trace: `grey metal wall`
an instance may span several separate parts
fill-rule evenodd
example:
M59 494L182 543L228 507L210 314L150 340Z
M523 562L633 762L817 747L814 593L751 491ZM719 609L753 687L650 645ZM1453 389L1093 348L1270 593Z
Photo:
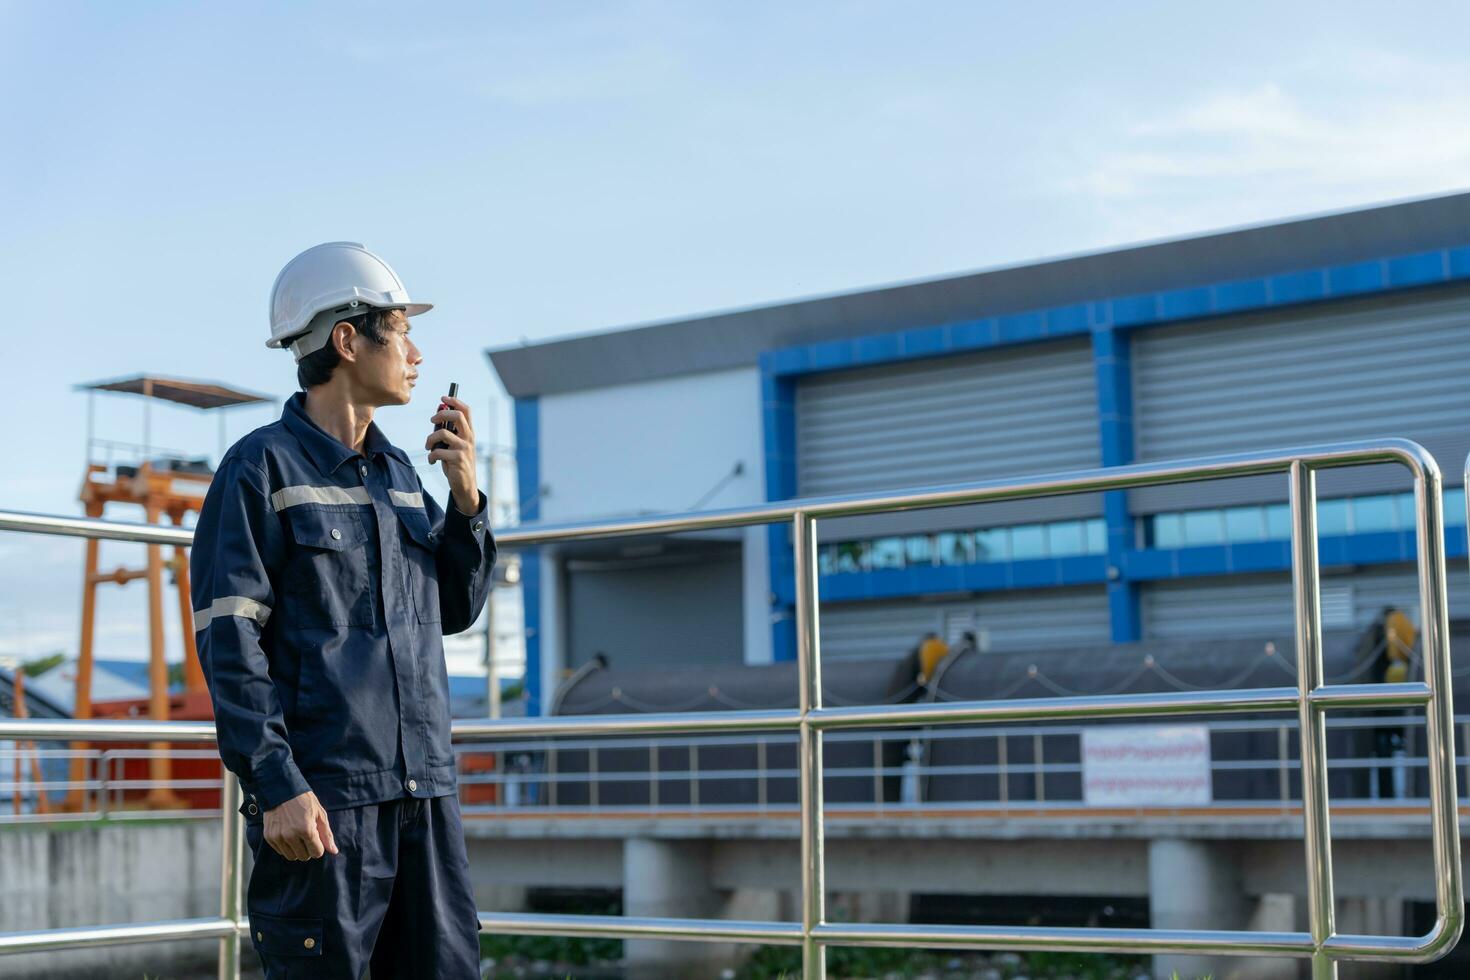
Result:
M1109 616L1105 590L1101 587L1066 588L992 593L961 601L933 602L906 600L822 604L819 620L823 658L889 656L909 650L926 631L955 634L968 627L987 632L990 650L999 651L1048 648L1109 642Z
M1306 314L1253 316L1137 332L1133 344L1136 458L1145 461L1362 438L1401 436L1421 441L1440 462L1448 485L1458 485L1470 435L1470 290L1454 288L1333 306ZM1147 488L1129 493L1131 506L1137 513L1285 499L1285 478L1257 478L1219 483ZM1322 473L1318 493L1328 496L1409 488L1408 476L1397 466Z
M1088 342L1072 340L811 376L798 383L796 406L799 493L804 496L934 485L1100 466L1094 371ZM818 531L825 541L861 533L891 533L942 526L985 526L1101 513L1094 496L828 521Z
M1150 639L1276 636L1290 633L1293 628L1290 575L1285 573L1214 577L1147 583L1141 593L1144 636ZM1418 622L1418 589L1413 565L1377 567L1344 575L1325 575L1322 580L1323 629L1362 628L1388 604L1402 608ZM1470 575L1461 559L1448 565L1448 588L1452 618L1470 617Z
M566 573L567 667L574 668L586 663L598 650L606 653L612 665L621 668L743 663L742 567L739 547L732 547L725 552L644 563L613 563L601 568L586 562L572 562Z

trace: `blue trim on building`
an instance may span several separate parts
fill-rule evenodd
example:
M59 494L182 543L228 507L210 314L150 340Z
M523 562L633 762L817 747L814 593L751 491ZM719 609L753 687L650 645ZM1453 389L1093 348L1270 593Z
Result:
M539 437L539 399L535 397L514 399L514 415L520 523L529 524L539 520L540 466ZM539 549L524 550L521 555L521 581L526 659L524 684L527 695L527 715L536 716L542 713L540 623L541 585Z
M986 318L763 351L760 360L768 501L797 496L795 385L800 376L1091 334L1098 396L1099 428L1103 466L1123 465L1133 460L1130 330L1170 323L1385 293L1431 285L1470 281L1470 245L1183 288L1129 295ZM1108 557L1079 556L1064 574L1045 571L1051 560L838 574L823 577L823 600L893 598L909 595L1106 582L1114 637L1119 643L1140 638L1142 630L1138 583L1163 578L1288 570L1288 548L1283 542L1259 542L1165 551L1136 549L1134 517L1127 511L1126 492L1104 493L1104 515L1108 530ZM769 534L773 613L773 654L776 660L794 659L795 635L791 604L794 585L789 527L771 524ZM1322 539L1321 564L1377 564L1410 561L1413 557L1412 534L1376 533ZM1447 531L1449 555L1464 556L1466 547L1462 528Z
M854 338L776 349L761 354L761 375L791 376L875 365L1083 335L1106 327L1124 330L1212 316L1243 313L1446 283L1470 280L1470 249L1469 245L1341 265L1328 266L1200 286L1107 298L1089 302L935 326L917 327Z
M1131 334L1110 326L1101 326L1092 333L1092 348L1095 372L1101 461L1104 466L1119 466L1134 462ZM1109 569L1107 588L1112 640L1116 643L1136 642L1142 638L1141 600L1139 586L1121 575L1124 555L1135 546L1135 521L1129 510L1127 491L1108 491L1103 494L1104 518L1107 534L1107 558Z
M795 381L771 370L767 356L763 353L760 360L763 435L765 454L766 499L771 502L796 496L796 476ZM772 658L776 661L794 661L796 657L796 638L794 614L794 591L795 575L791 528L785 523L767 524L770 590L775 599L771 608Z
M1168 549L1142 549L1129 552L1125 557L1124 576L1137 582L1192 577L1290 571L1290 544L1283 540L1266 541ZM1415 561L1417 551L1414 531L1406 530L1319 537L1319 562L1321 566L1400 564ZM1444 529L1447 558L1464 558L1467 554L1466 529L1462 526L1451 526Z

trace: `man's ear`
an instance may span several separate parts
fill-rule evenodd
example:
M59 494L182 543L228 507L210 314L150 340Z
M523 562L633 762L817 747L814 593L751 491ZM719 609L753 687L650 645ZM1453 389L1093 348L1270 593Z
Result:
M355 359L352 348L356 335L355 327L350 322L340 321L334 325L331 337L331 342L342 360L350 361Z

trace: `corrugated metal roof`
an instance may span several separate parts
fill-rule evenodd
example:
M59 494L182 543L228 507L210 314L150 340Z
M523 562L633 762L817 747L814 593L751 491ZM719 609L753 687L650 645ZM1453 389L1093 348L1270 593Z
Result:
M763 350L913 327L926 326L1099 299L1350 262L1465 244L1470 238L1470 192L1284 221L990 270L636 326L486 351L495 371L513 398L573 391L670 376L753 365Z

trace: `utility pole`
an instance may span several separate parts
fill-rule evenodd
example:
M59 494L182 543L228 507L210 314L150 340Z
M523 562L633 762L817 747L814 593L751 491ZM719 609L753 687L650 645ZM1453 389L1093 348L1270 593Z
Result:
M486 603L484 643L484 651L487 673L487 702L490 719L498 719L501 714L500 688L496 669L495 642L495 610L494 569L491 573L492 587ZM490 423L491 442L486 458L486 476L487 516L492 529L495 523L496 503L494 466L498 443L498 432L495 422L495 397L491 393L487 417Z

